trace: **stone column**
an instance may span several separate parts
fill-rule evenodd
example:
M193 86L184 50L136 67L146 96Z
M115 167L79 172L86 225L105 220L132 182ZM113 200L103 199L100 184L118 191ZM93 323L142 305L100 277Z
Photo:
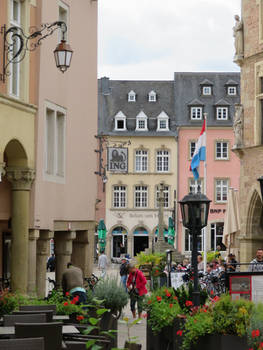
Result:
M12 185L12 233L11 268L11 287L13 292L18 291L23 294L27 294L28 280L28 248L29 226L29 203L31 186L35 176L35 173L33 169L25 168L17 168L7 167L7 179Z
M37 240L39 237L39 230L29 230L29 249L28 270L28 294L32 296L36 294L36 276L37 256Z
M93 230L87 231L77 231L76 234L76 238L73 242L72 261L73 265L77 266L81 268L85 277L87 277L91 275L93 271L94 253L94 228Z
M106 250L105 252L109 261L111 261L111 254L112 238L112 233L111 235L108 231L107 235L106 244Z
M154 235L153 235L149 233L149 238L148 236L149 242L148 248L151 253L153 250L153 241Z
M71 261L71 257L73 245L72 242L76 237L76 232L72 231L58 231L54 233L55 248L56 264L56 280L57 284L61 286L62 276L63 272L65 271L67 267L67 263Z
M53 237L54 235L52 231L46 230L40 230L40 233L39 238L37 241L37 254L36 275L37 295L42 298L45 297L46 291L46 276L47 268L46 270L47 262L47 258L49 254L49 249L50 241Z
M127 253L131 256L129 257L133 257L133 233L131 232L129 232L127 238Z

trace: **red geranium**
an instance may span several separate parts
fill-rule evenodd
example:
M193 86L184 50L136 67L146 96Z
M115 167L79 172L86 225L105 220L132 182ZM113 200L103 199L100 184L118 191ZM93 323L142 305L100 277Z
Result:
M188 299L185 303L186 306L189 307L193 306L193 302L189 300Z
M182 336L183 332L183 330L178 330L176 334L180 336Z
M178 300L178 299L175 295L173 298L174 300Z
M84 319L84 316L83 315L79 315L75 318L79 321L80 321Z
M173 306L173 304L169 304L169 307L172 308Z
M161 301L162 299L162 297L160 296L158 296L156 297L157 301Z
M68 306L68 302L64 302L64 306Z
M171 293L167 292L166 295L167 297L171 297Z
M152 302L152 300L148 300L147 304L150 305Z
M252 338L258 337L260 334L260 333L259 329L255 330L252 330Z
M65 295L68 296L71 294L68 292L66 292Z

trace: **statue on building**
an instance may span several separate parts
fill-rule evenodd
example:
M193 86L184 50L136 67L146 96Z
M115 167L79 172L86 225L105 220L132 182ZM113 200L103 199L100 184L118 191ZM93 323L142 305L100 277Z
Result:
M234 62L238 63L237 64L241 63L244 57L244 46L243 29L243 25L242 21L238 15L235 15L235 20L236 22L234 27L233 28L233 35L235 39L235 51Z
M240 104L235 104L235 114L233 126L235 138L234 148L241 148L243 145L243 106Z

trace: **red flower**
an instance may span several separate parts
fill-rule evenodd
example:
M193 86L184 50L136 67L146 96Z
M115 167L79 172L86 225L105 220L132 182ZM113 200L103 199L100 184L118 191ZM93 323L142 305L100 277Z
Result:
M68 292L67 291L65 295L68 296L71 294Z
M217 302L218 301L221 299L217 296L216 295L213 299L213 301Z
M212 295L214 295L214 291L212 289L210 293Z
M158 296L156 297L157 301L161 301L162 299L162 297L160 296Z
M180 336L182 336L183 332L183 330L178 330L176 334Z
M252 330L252 334L251 332L252 335L252 338L258 337L260 334L260 333L259 329L255 330Z
M64 302L64 306L68 306L68 302Z
M174 300L178 300L178 299L175 295L173 298Z
M259 345L259 348L262 349L263 347L263 343L262 341Z
M167 297L171 297L171 293L167 292L166 295Z
M189 307L193 306L193 302L189 300L188 299L185 303L186 306Z
M169 304L169 307L172 308L173 306L173 304Z
M84 316L80 315L79 315L75 318L79 321L80 321L84 319Z
M152 302L152 300L148 300L147 304L150 305Z
M75 304L76 301L73 299L73 301L72 299L70 303L72 304Z

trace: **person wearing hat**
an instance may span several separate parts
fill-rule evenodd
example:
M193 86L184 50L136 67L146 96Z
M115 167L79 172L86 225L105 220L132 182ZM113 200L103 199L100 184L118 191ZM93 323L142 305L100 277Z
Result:
M127 259L124 257L123 256L121 260L120 271L121 281L123 285L126 292L127 292L127 280L129 272L128 265L129 265Z

